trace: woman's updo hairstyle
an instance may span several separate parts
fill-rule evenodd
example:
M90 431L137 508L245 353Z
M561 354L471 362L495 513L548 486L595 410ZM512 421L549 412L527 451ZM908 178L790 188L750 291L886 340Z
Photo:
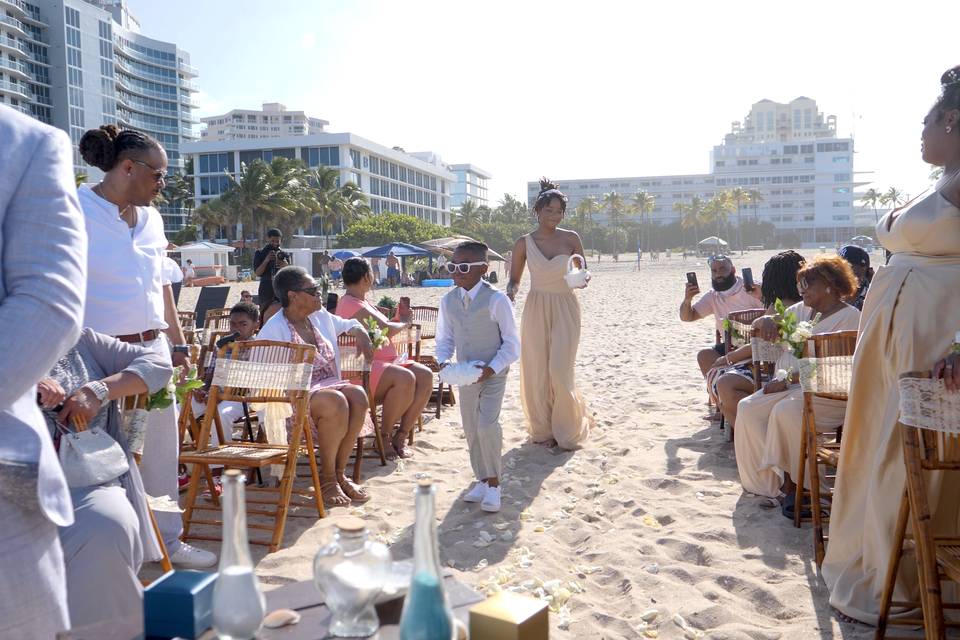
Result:
M801 266L797 273L797 282L805 279L809 281L819 279L836 292L839 298L844 299L850 298L858 289L859 283L849 263L843 258L838 255L817 255L812 261Z
M111 171L122 159L148 152L153 149L161 149L160 144L153 138L141 132L130 129L121 130L115 125L109 124L85 132L81 138L79 145L79 152L86 163L105 172Z
M342 279L345 285L351 285L359 283L372 270L366 260L360 257L351 257L346 260L341 271Z
M534 212L538 212L549 204L555 198L559 200L561 204L562 211L565 213L568 199L566 195L559 190L558 185L544 177L540 179L540 191L535 201L533 208Z
M943 118L944 112L952 110L960 110L960 64L946 71L940 78L941 88L941 93L934 105L938 112L937 121Z

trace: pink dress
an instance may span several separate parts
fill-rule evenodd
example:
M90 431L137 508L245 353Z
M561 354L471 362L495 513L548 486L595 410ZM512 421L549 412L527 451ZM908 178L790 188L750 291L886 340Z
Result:
M379 380L387 366L392 364L403 367L410 367L414 362L398 355L395 347L392 343L387 345L375 351L370 375L371 385L371 393L375 394ZM345 293L339 300L335 314L345 319L351 319L363 308L382 322L390 321L383 314L372 305L365 301Z

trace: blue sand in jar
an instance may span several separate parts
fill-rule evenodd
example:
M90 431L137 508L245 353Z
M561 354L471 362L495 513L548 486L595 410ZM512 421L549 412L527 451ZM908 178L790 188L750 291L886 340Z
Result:
M419 572L413 577L407 598L408 602L400 629L401 640L448 640L452 637L453 631L450 615L446 608L441 584L437 577L426 572Z

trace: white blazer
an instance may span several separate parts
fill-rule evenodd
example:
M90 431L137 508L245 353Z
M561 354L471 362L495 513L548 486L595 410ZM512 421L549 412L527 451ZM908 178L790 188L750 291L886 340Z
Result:
M329 341L333 348L337 377L341 375L339 364L340 355L337 340L338 336L362 325L357 319L344 319L329 313L323 308L309 316L310 321L323 337ZM262 329L257 333L256 340L270 340L290 342L293 337L285 315L285 310L281 310L269 319Z
M73 506L49 433L36 402L36 383L48 374L54 363L76 343L80 335L86 286L87 240L75 186L71 142L65 133L0 104L0 283L0 357L4 366L0 367L0 476L4 475L3 465L37 465L37 499L41 512L57 526L73 524Z

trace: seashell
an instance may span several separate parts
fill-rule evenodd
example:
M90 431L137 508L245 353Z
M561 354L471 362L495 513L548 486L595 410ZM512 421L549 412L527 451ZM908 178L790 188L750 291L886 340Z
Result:
M662 525L657 519L657 518L650 514L643 515L642 523L646 526L655 529L661 529Z
M655 563L648 565L645 568L648 573L654 574L654 575L659 573L659 566Z
M658 638L659 634L657 630L655 629L649 629L645 631L644 632L644 636L648 638Z
M684 631L684 638L687 640L699 640L704 637L704 633L700 630L691 627L687 627Z
M673 615L672 620L675 624L683 629L687 628L687 623L683 616L678 613Z
M296 611L289 609L277 609L267 614L263 619L263 626L268 628L273 629L296 624L301 620L301 614Z
M660 612L656 609L648 609L640 614L641 619L646 622L651 622L657 618Z

